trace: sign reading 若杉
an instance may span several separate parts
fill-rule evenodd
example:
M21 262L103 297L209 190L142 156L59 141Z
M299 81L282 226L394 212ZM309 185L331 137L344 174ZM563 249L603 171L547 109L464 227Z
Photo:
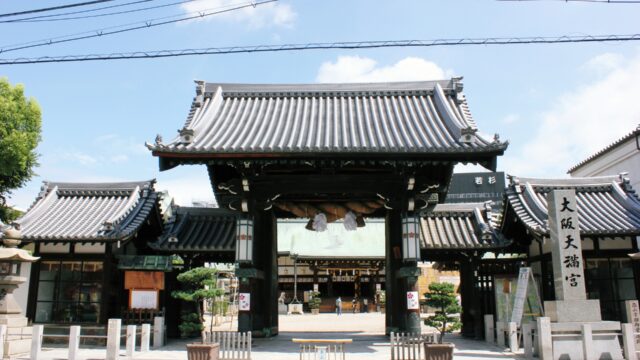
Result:
M554 190L548 195L549 223L550 234L552 245L552 258L554 273L555 296L557 300L586 300L585 284L578 216L575 190Z

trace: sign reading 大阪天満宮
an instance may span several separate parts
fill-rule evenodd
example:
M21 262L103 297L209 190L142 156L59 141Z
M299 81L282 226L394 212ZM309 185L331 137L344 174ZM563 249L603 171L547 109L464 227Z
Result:
M550 193L548 198L550 235L552 243L552 257L554 276L555 296L557 300L586 300L586 295L582 251L575 190L555 190Z
M625 303L627 322L633 325L635 336L636 347L640 346L640 308L638 300L626 300Z
M545 312L552 322L588 322L601 321L599 300L586 298L585 281L579 221L579 210L575 190L553 190L547 195L548 211L548 223L552 252L552 260L554 279L555 301L545 301Z

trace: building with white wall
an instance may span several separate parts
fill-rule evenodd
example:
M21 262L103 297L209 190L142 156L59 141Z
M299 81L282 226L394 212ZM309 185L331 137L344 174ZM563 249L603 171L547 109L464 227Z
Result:
M582 161L568 170L568 174L572 177L589 177L611 175L616 175L626 172L633 188L640 189L640 125L636 129L603 149Z

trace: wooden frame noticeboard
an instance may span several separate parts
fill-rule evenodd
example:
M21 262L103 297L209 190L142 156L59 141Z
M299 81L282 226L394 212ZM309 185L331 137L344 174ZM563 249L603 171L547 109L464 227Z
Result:
M124 285L125 289L129 290L129 309L150 309L159 310L159 291L164 289L164 272L156 271L125 271L125 278Z

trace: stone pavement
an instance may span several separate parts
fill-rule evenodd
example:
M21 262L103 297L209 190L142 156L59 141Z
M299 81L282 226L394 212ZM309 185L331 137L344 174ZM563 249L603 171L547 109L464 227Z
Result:
M339 317L334 314L280 316L280 336L264 339L254 339L254 345L252 351L252 360L299 360L298 345L291 342L292 338L348 338L353 339L353 344L346 344L347 360L386 360L390 359L389 337L384 336L384 315L375 313L370 314L344 314ZM444 341L450 341L456 344L455 360L484 360L494 359L505 360L522 358L517 355L502 351L498 347L490 345L484 342L464 339L458 335L447 335ZM173 360L187 360L185 344L193 340L174 340L163 348L145 353L136 353L134 359ZM52 360L65 359L67 355L66 348L54 348L45 346L42 353L41 360ZM81 348L80 355L83 360L105 359L105 348ZM123 346L120 359L126 359ZM221 326L225 330L229 330L229 324ZM28 355L17 359L29 359Z

